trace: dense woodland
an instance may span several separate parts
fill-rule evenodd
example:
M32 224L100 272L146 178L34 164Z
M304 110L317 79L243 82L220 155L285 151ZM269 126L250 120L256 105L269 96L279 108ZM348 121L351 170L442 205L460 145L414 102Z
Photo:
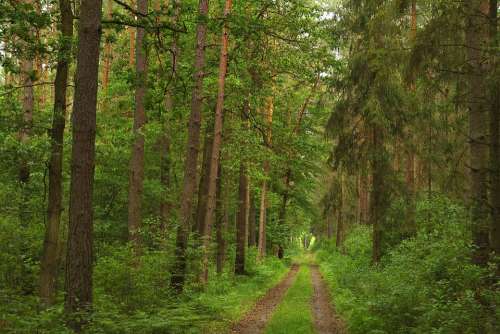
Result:
M497 0L119 0L0 0L0 333L228 333L255 333L236 330L234 326L268 290L281 281L292 284L264 333L500 333L500 56ZM331 304L343 325L324 331L312 328L309 298L319 281L316 264L327 285ZM296 273L295 284L286 274Z

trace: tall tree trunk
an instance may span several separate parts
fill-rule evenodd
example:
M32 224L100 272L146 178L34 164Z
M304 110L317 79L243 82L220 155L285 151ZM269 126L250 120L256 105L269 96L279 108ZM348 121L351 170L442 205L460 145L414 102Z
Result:
M205 135L203 155L202 167L198 190L198 197L197 208L196 221L197 223L192 230L197 232L200 237L202 235L205 224L205 216L207 204L207 200L209 183L210 163L213 144L213 124L207 127Z
M259 215L258 243L258 252L257 256L258 260L262 260L266 255L266 227L267 205L268 205L267 200L267 186L268 188L267 179L265 179L262 181L260 202ZM266 160L263 167L264 175L267 178L269 174L270 170L270 163Z
M250 185L249 188L249 203L248 224L248 247L252 247L256 246L256 215L255 198L253 193L250 189Z
M406 169L407 200L407 205L405 234L409 237L416 235L415 210L416 210L415 203L416 186L415 175L416 175L415 168L415 152L413 147L409 147L407 152ZM417 25L417 17L416 0L412 0L411 7L411 39L414 43L416 39ZM415 78L412 78L409 87L410 91L415 92L416 88ZM415 134L410 131L409 136L411 138L415 138Z
M487 0L470 0L465 3L466 23L467 62L469 67L468 78L469 92L468 101L469 123L469 135L471 186L471 222L475 251L473 257L473 263L483 266L487 264L489 251L489 235L488 216L489 212L488 201L488 145L488 113L486 93L487 89L484 78L486 71L483 50L487 48L489 3Z
M266 225L267 207L268 203L267 196L268 186L267 179L270 173L270 164L269 160L265 160L263 164L264 180L262 181L261 192L260 206L259 219L259 227L258 250L257 259L261 260L265 257L266 253ZM270 143L271 142L272 128L272 120L274 108L273 96L267 97L266 106L265 118L267 123L268 129L266 135L265 142Z
M51 135L51 153L49 165L49 176L47 220L47 224L45 232L42 257L41 261L40 284L40 295L42 302L46 305L52 305L55 301L58 260L59 231L62 208L62 183L63 179L62 174L63 152L64 135L66 112L66 96L68 80L69 66L71 59L71 51L73 31L73 16L70 0L60 0L59 5L61 16L61 21L60 30L62 37L62 42L60 47L54 86L54 102Z
M128 225L129 239L132 243L134 251L136 256L140 254L141 243L140 230L142 223L142 200L145 164L145 140L143 131L147 121L145 106L145 100L147 89L147 52L145 44L146 40L146 33L144 28L138 26L136 34L136 63L135 102L134 124L133 126L134 140L131 155L129 170L128 214ZM148 0L137 0L137 10L139 13L146 14L148 10Z
M246 233L248 217L248 201L247 203L248 195L248 177L246 174L246 167L243 161L240 163L239 182L239 197L238 212L236 230L236 246L235 269L235 274L241 275L245 273L245 250L247 241L247 237Z
M244 155L242 155L240 160L239 183L239 198L237 219L236 228L236 246L235 269L235 274L241 275L245 273L245 261L246 257L245 253L248 241L249 227L249 213L250 199L249 178L247 174L247 168ZM245 99L241 115L241 120L247 130L249 126L248 118L249 112L249 104L248 99Z
M223 192L222 185L222 168L219 168L219 174L217 179L216 220L216 237L217 247L216 266L216 270L219 275L223 272L226 256L226 251L227 245L226 236L227 230L229 223L229 219L227 209L227 194Z
M491 165L490 169L491 191L491 205L492 209L491 220L491 248L496 255L500 255L500 88L500 73L498 57L492 54L491 67L491 72L493 76L493 80L490 85L491 108L490 111L490 137L491 135L490 154ZM498 34L498 0L490 0L490 43L493 51L499 47L497 32Z
M230 13L232 5L232 0L226 0L224 11L224 23L222 35L219 69L218 86L218 93L215 113L213 142L210 167L209 182L207 201L207 208L205 216L205 220L204 229L202 235L203 242L202 251L202 267L200 281L202 284L206 284L208 280L209 249L212 223L213 222L216 198L216 184L219 166L219 160L222 138L223 119L224 97L225 81L227 70L228 52L229 29L226 20Z
M175 256L175 261L172 272L171 281L171 285L177 292L181 292L184 286L186 266L186 254L189 230L192 212L192 204L196 183L196 177L198 156L200 141L201 114L203 99L203 84L205 60L205 48L207 28L208 8L208 0L199 0L199 7L196 40L195 69L193 77L194 85L192 93L191 110L188 129L188 139L186 149L186 156L184 170L184 180L180 206L180 223L177 229Z
M171 159L169 126L167 122L168 116L174 111L174 98L173 94L174 88L173 84L167 88L165 96L165 107L167 115L165 118L163 125L163 133L160 142L160 180L165 194L171 187ZM171 46L171 79L172 83L176 82L177 76L178 65L180 54L180 49L178 44L179 34L174 31ZM172 206L171 199L167 196L164 195L161 200L160 205L160 214L162 230L165 231L169 219ZM174 14L171 22L176 25L180 17L180 0L173 0ZM157 11L160 11L160 1L158 0L157 3Z
M98 82L99 50L101 31L101 0L86 0L81 3L79 19L77 62L75 81L75 89L73 105L73 113L71 174L68 239L66 263L66 296L65 309L69 316L69 326L77 332L81 332L83 326L87 320L86 312L90 311L92 303L93 211L92 202L95 154L96 112Z

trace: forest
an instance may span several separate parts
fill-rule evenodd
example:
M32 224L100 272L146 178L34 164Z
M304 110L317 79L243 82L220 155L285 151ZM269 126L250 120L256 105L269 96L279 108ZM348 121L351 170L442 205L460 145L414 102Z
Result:
M496 334L500 332L500 37L497 0L0 0L0 333L205 334Z

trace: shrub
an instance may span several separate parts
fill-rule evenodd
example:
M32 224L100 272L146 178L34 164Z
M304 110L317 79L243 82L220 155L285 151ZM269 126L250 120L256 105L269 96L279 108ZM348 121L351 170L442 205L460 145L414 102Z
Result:
M351 333L499 333L500 316L493 311L500 301L500 293L484 284L489 271L471 264L471 239L466 222L466 212L463 207L441 196L418 203L416 216L419 229L417 237L403 241L388 252L379 266L370 265L371 231L367 226L357 226L347 237L345 243L345 254L341 254L331 248L324 247L317 253L322 265L322 269L330 285L338 311L346 318Z

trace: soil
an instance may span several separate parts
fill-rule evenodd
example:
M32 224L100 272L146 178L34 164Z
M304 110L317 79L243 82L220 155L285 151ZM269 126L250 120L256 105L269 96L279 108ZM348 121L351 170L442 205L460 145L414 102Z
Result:
M242 319L232 327L231 333L236 334L258 334L263 332L267 323L270 319L275 309L281 302L286 292L294 282L299 269L299 265L293 265L286 277L279 283L268 291Z
M311 265L310 267L313 286L313 293L312 306L313 320L315 329L318 334L346 334L345 326L335 312L333 307L330 302L331 300L328 288L319 270L317 265Z

